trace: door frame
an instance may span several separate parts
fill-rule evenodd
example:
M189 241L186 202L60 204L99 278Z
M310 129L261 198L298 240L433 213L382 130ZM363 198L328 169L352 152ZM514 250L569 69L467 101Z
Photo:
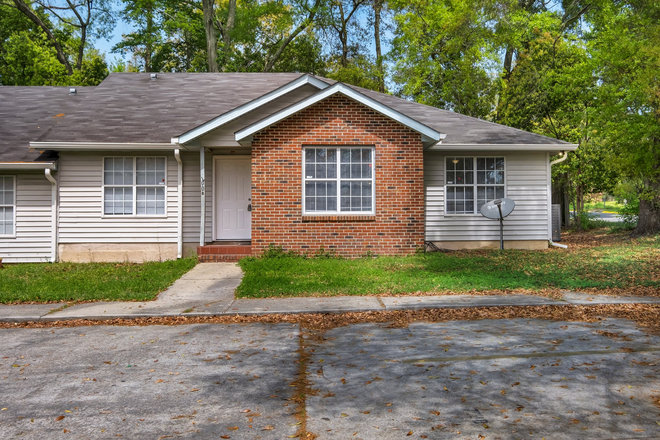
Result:
M218 235L217 230L218 226L217 215L217 197L219 197L219 191L216 191L216 175L217 177L216 171L220 171L216 165L218 160L231 159L246 159L250 160L250 183L251 181L251 155L213 155L212 158L213 165L212 166L213 179L212 206L212 220L213 224L212 231L212 241L224 241L217 239ZM251 240L251 227L250 230L250 237L246 240ZM251 183L250 185L250 198L251 196ZM225 241L237 241L229 239Z

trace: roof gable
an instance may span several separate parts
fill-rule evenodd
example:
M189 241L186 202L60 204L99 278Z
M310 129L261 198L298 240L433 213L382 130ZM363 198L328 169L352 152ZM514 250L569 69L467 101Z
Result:
M421 123L405 114L391 108L341 83L337 83L320 91L314 95L307 98L278 112L244 128L235 134L235 138L238 143L246 140L259 131L309 107L331 96L338 94L348 97L397 122L421 134L424 145L429 146L435 144L445 137L445 135Z

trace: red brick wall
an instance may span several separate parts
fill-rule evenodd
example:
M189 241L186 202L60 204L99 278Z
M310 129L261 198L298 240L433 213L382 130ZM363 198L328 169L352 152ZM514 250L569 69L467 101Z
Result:
M422 247L424 236L423 169L423 150L421 135L357 102L342 96L335 95L254 135L252 148L252 245L254 254L259 254L271 244L280 245L286 250L301 252L314 252L322 247L327 251L334 250L341 256L358 257L369 252L381 255L413 253L417 247ZM375 168L376 206L375 215L307 216L302 216L302 146L334 146L355 145L375 146Z

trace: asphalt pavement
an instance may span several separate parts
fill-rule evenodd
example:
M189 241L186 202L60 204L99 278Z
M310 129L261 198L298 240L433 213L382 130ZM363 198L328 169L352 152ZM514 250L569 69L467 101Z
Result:
M400 329L387 323L350 325L318 333L290 324L211 324L168 326L109 326L0 329L0 438L34 439L153 439L178 438L285 439L295 435L299 427L292 383L301 366L299 349L302 342L308 360L306 370L312 390L305 403L307 429L322 439L468 439L603 439L660 438L660 410L655 403L660 395L660 338L644 333L634 322L612 318L593 323L515 319L418 323Z

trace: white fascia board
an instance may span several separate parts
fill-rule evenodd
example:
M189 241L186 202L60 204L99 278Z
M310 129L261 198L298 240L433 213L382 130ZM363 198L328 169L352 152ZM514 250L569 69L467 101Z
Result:
M466 151L535 151L546 152L573 151L578 148L578 144L451 144L439 143L427 149L427 151L463 150Z
M434 142L438 142L446 136L417 121L374 100L348 87L341 83L337 83L301 101L235 133L235 138L237 142L254 134L257 132L286 118L335 94L339 93L363 104L391 119L396 121L427 137Z
M320 90L327 88L328 84L309 75L304 75L299 78L273 91L243 105L197 127L179 136L177 142L184 144L209 132L235 119L288 93L307 84L311 85Z
M14 170L18 171L23 170L43 170L47 169L52 170L57 170L57 162L0 162L0 170Z
M31 149L38 150L71 151L108 151L106 150L121 151L150 150L163 150L186 149L185 147L177 144L167 143L101 143L79 142L30 142L29 144Z

